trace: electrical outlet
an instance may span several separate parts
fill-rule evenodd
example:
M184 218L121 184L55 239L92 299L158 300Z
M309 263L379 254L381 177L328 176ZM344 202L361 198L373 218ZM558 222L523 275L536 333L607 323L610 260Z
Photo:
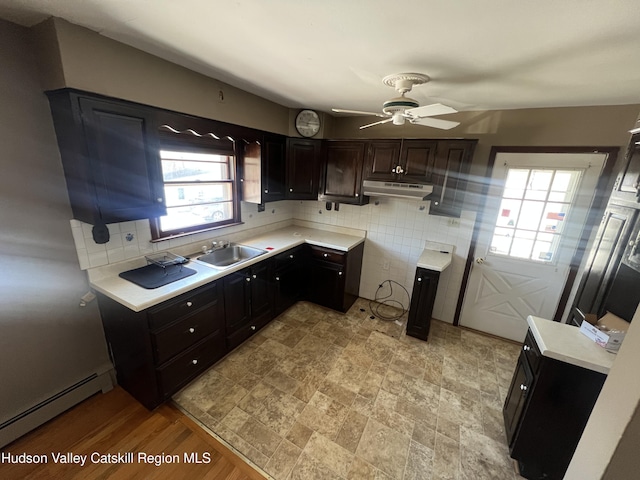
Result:
M390 267L390 263L389 260L385 259L383 262L382 268L384 271L388 271Z

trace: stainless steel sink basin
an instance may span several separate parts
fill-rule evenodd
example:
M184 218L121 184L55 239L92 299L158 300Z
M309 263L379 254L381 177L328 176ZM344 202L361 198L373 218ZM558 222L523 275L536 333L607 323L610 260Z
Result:
M226 247L218 249L206 254L197 257L197 260L201 261L221 269L228 268L256 257L265 253L268 251L239 244L232 244Z

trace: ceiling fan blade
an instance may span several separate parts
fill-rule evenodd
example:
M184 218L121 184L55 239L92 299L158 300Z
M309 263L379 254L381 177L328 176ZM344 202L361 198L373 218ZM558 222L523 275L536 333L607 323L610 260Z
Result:
M393 118L389 118L387 119L369 124L361 126L358 128L363 129L368 128L373 126L390 122L394 121L393 120Z
M413 118L409 119L410 123L441 129L448 130L460 125L460 122L451 121L447 120L431 118Z
M409 109L405 112L409 114L413 117L426 117L442 115L447 114L457 113L457 110L449 106L438 103Z
M338 113L346 113L350 114L361 115L376 116L385 118L387 115L380 113L361 111L354 110L338 109L333 108L332 111Z

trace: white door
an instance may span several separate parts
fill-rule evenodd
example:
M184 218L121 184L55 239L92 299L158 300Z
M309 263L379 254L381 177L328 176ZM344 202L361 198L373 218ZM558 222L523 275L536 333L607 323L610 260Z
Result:
M539 153L513 153L501 152L496 155L490 187L476 246L475 257L472 267L460 319L460 325L518 341L523 341L527 330L526 316L531 315L552 319L555 312L566 281L571 259L576 249L600 173L607 154Z

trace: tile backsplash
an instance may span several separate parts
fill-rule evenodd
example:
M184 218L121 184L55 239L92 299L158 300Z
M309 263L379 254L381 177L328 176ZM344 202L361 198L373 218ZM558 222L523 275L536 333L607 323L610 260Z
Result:
M393 198L371 199L371 204L362 206L342 205L327 211L325 202L307 201L281 201L267 204L264 212L258 212L256 205L241 203L243 224L225 228L152 243L149 222L145 220L108 225L111 240L105 244L95 244L91 232L92 226L72 219L71 226L81 268L85 270L136 258L157 251L167 250L192 244L196 247L219 237L239 242L248 235L282 227L296 219L322 224L367 231L359 296L369 299L387 297L408 308L409 300L408 295L412 291L417 260L428 241L454 245L453 264L441 274L433 314L434 318L449 322L453 320L464 268L473 230L476 212L464 211L460 219L428 215L429 203ZM391 293L385 280L396 282L405 288L393 284ZM377 288L384 283L384 289Z

